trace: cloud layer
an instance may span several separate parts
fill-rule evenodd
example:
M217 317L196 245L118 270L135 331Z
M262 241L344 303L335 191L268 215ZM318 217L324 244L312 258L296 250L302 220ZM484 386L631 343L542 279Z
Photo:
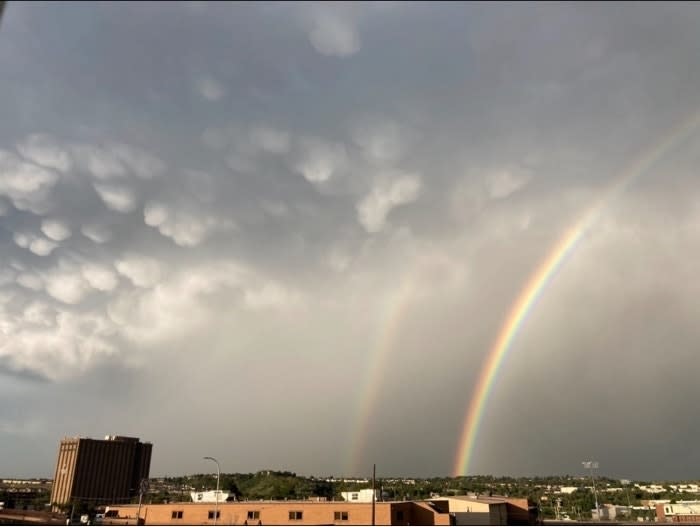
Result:
M0 398L14 403L0 408L0 455L9 474L46 476L53 471L55 442L64 435L135 434L155 443L153 474L201 471L193 449L215 454L228 472L284 467L301 473L365 475L377 458L386 475L449 474L476 377L513 301L554 245L620 174L657 147L698 108L700 9L685 4L607 5L318 4L166 5L8 6L0 35L0 94L9 104L0 125ZM692 460L673 454L698 435L694 421L679 417L694 411L698 300L695 276L700 218L698 131L691 129L606 208L532 309L495 382L476 447L473 472L502 474L573 473L588 456L598 458L605 474L643 478L689 477ZM359 415L370 378L377 379L370 414ZM219 403L237 407L237 421L222 420ZM359 443L366 445L353 465L349 453ZM218 434L177 434L184 427ZM522 443L514 455L511 437Z

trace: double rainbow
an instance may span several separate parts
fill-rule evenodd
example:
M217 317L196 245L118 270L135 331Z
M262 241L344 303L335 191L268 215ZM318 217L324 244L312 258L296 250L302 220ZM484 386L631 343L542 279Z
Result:
M689 137L700 125L700 110L682 121L627 166L606 188L599 199L585 211L554 245L529 279L512 305L484 362L464 417L462 432L460 437L452 471L455 476L468 474L479 430L490 393L493 389L498 372L529 314L558 271L573 253L581 240L597 221L606 207L620 195L629 185L678 144ZM365 381L359 391L360 397L354 422L354 432L346 469L350 472L359 472L366 460L362 459L373 409L378 401L379 389L392 351L399 334L402 321L412 302L418 265L405 273L396 293L388 301L379 336L370 356Z

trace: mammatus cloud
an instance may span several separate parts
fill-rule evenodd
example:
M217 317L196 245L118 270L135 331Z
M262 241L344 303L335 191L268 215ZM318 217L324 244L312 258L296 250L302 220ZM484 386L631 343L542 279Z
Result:
M165 163L156 156L139 148L121 143L110 143L104 146L85 144L71 145L72 156L80 169L99 180L106 180L131 175L144 179L150 179L163 173L166 167Z
M290 145L290 138L287 132L263 125L253 127L250 131L250 139L255 148L273 154L283 154L289 151Z
M144 220L147 225L158 229L162 235L172 239L176 244L185 247L193 247L199 245L214 231L228 231L235 228L235 223L231 220L216 218L212 215L204 212L196 213L190 213L178 207L170 207L160 202L149 202L144 209Z
M403 129L395 121L376 118L365 118L353 126L351 133L354 142L361 150L368 161L375 163L384 164L396 162L405 154L408 146L408 131Z
M359 34L351 15L327 6L313 10L310 14L308 37L314 48L322 55L341 57L347 57L353 55L359 51L361 46Z
M212 77L202 77L196 81L196 88L199 94L205 99L212 102L218 101L224 97L226 93L224 86Z
M369 233L375 233L380 231L385 227L387 215L396 207L415 201L418 197L422 185L420 176L413 174L402 174L398 176L392 176L386 181L379 184L357 204L357 212L358 220Z
M141 149L131 146L123 144L115 144L111 146L111 150L132 175L144 179L151 179L159 176L166 170L166 165L161 159L154 155Z
M129 188L121 186L114 186L95 183L93 187L106 206L110 209L118 212L125 213L131 212L136 207L136 198L134 192Z
M16 146L22 156L36 164L65 173L72 168L72 161L69 152L64 148L58 145L53 138L45 134L32 134Z
M23 287L36 291L43 289L44 282L39 276L29 273L21 273L16 277L16 282Z
M57 181L59 176L51 170L23 161L17 156L5 150L0 150L0 196L4 196L10 200L17 209L30 211L41 214L46 212L50 206L48 199L50 191Z
M298 307L300 304L300 299L298 295L290 291L279 283L269 282L259 288L246 291L244 298L246 305L253 309L258 310L273 308L281 308Z
M300 148L301 150L300 159L295 166L296 171L303 175L306 180L313 183L321 183L327 181L332 177L345 169L347 162L347 154L344 145L329 143L320 139L312 138L307 138L302 140Z
M48 256L54 249L58 247L58 244L44 238L36 236L32 234L14 233L13 238L15 242L18 246L29 250L39 256Z
M116 352L116 348L108 341L113 333L112 325L104 317L85 313L77 314L65 311L57 313L55 317L48 312L41 313L42 308L26 310L7 331L8 338L0 340L0 355L19 371L26 370L36 372L50 379L60 379L83 372L91 367L95 359ZM51 350L61 350L60 354Z
M522 169L517 172L511 169L504 169L490 174L487 179L487 186L490 197L497 199L502 199L507 197L520 189L528 183L531 177L530 172Z
M63 241L71 237L72 231L64 222L47 219L42 222L41 229L44 234L53 241Z
M42 256L46 256L50 254L58 245L55 243L50 241L43 238L37 238L30 242L29 246L29 250L37 255Z
M115 273L109 268L105 266L97 264L84 264L81 269L83 277L91 287L99 291L107 292L112 291L117 287L119 281Z
M18 3L3 21L0 51L2 114L0 129L0 396L0 417L3 470L30 477L50 476L56 439L68 434L133 433L157 444L153 473L196 473L200 463L178 454L202 447L221 452L221 463L241 471L280 467L307 473L366 473L366 466L349 469L338 458L353 440L354 416L369 368L384 356L389 367L380 373L381 395L372 405L363 459L381 459L385 474L438 475L449 473L459 429L478 370L519 291L564 231L604 193L621 169L643 157L700 106L699 10L683 4L612 8L602 4L529 8L460 4L262 4L130 5L116 10L103 3L57 8ZM568 473L595 450L607 474L673 477L700 463L681 448L700 433L692 418L695 400L700 286L696 286L700 195L696 130L678 142L607 208L539 298L501 370L481 428L474 469L485 474ZM219 418L211 395L213 386L225 386L224 399L241 402L255 392L255 405L237 404L243 428ZM187 430L218 426L205 446L171 433L174 421ZM20 437L25 414L44 420L41 434ZM110 431L87 427L85 415L109 416ZM313 434L297 426L300 408L311 417ZM509 439L528 426L515 457ZM246 457L243 461L229 448L231 434ZM638 389L671 381L675 390ZM552 429L570 431L564 442Z
M111 231L107 227L100 225L92 224L94 225L85 225L81 227L81 233L85 236L91 240L96 243L101 244L105 243L111 240L112 236Z
M116 270L122 275L129 279L136 287L149 288L157 284L161 277L162 273L162 268L158 261L152 258L136 255L128 255L123 258L116 261L115 266Z
M99 180L104 180L127 175L127 169L121 161L116 153L109 149L91 145L76 145L72 147L72 154L77 163L80 168Z

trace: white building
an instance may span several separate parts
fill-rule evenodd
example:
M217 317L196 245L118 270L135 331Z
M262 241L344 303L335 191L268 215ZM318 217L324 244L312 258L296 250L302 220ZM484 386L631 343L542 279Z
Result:
M592 511L592 519L595 521L599 521L614 520L621 517L629 517L631 513L630 507L610 504L605 504L600 506L600 519L598 516L598 512L594 508Z
M554 493L556 494L571 494L577 490L578 490L578 487L566 486L562 486L564 487L559 487L559 490Z
M191 497L193 502L198 503L216 503L217 501L220 503L226 502L230 493L219 490L218 493L218 501L217 498L217 491L213 490L214 491L209 491L191 492Z
M675 491L682 492L696 493L700 493L700 487L696 484L681 484L679 485L669 485L669 487Z
M645 492L650 493L662 493L666 490L664 486L660 485L652 484L647 486L643 485L635 484L635 488L636 487Z
M374 495L375 502L379 500L379 498L376 490L370 489L360 489L362 490L356 491L341 492L341 495L345 501L359 503L371 503Z

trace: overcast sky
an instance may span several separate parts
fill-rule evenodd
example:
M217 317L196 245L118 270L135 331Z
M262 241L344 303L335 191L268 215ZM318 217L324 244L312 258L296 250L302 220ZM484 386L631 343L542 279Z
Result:
M152 475L172 475L212 470L202 456L218 457L224 473L276 469L319 475L369 475L374 462L380 475L450 475L465 415L480 368L515 298L554 244L624 170L700 107L700 7L692 4L507 4L238 4L9 3L0 30L0 476L53 477L58 443L63 436L134 435L154 443ZM598 459L602 475L635 478L697 478L700 316L700 134L694 131L668 151L607 208L545 291L514 343L487 403L470 472L495 475L582 474L581 460ZM368 393L376 393L366 417L361 410Z

